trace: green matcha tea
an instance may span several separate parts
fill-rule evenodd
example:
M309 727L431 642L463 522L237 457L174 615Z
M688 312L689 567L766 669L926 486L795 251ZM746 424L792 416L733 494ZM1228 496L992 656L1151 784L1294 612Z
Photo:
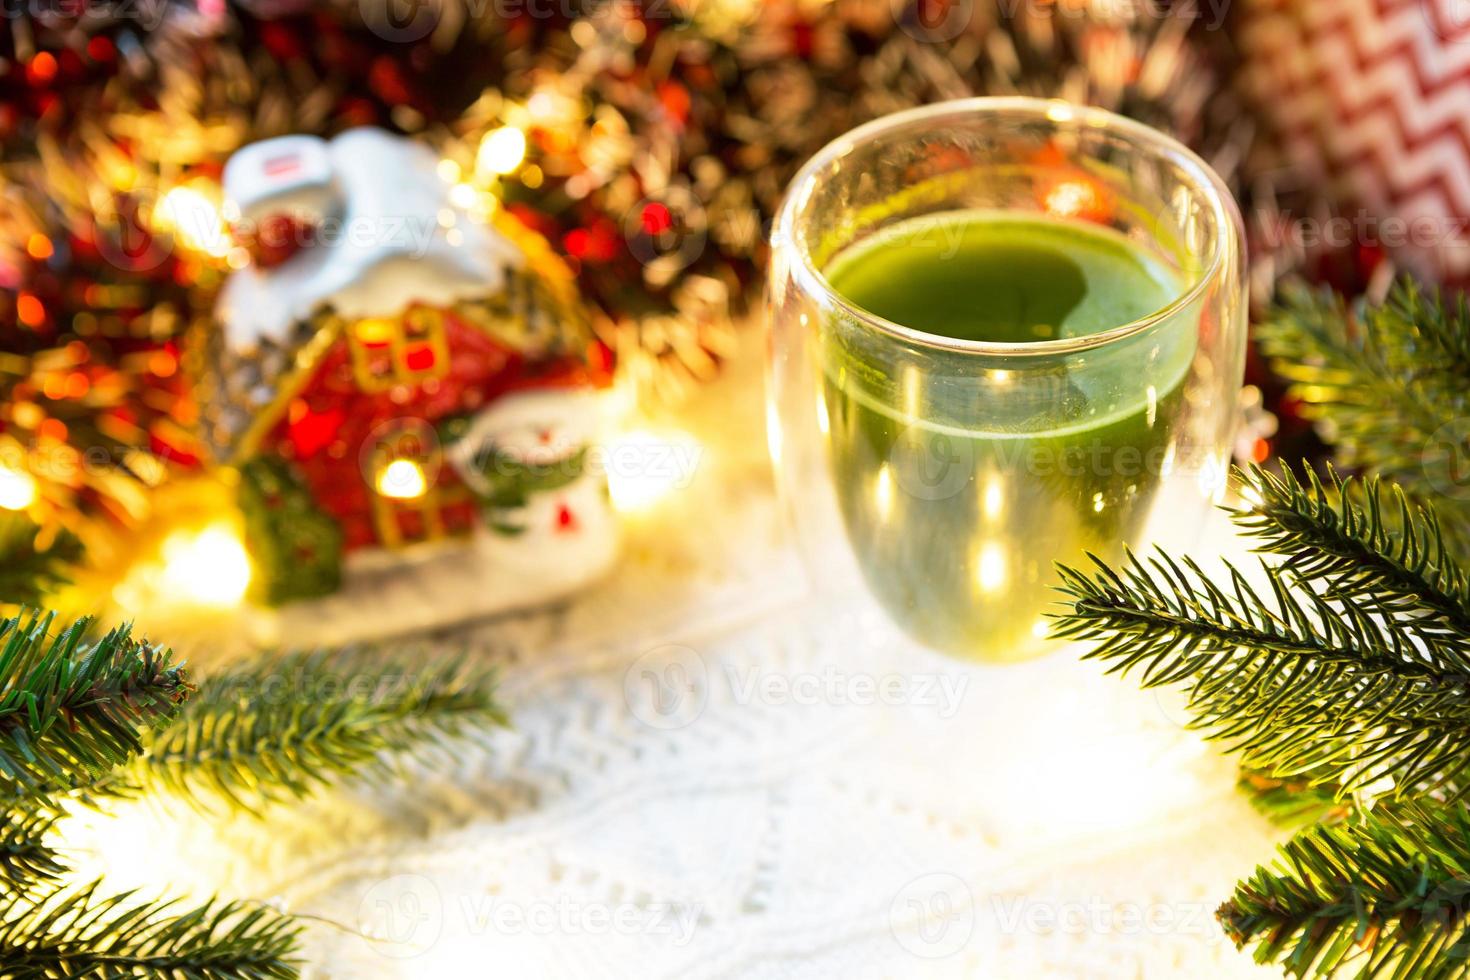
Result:
M1014 659L1034 650L1054 595L1054 561L1078 562L1087 551L1114 558L1140 531L1171 456L1182 385L1196 342L1197 316L1185 309L1131 335L1081 352L979 353L872 339L872 331L823 331L824 414L839 501L850 540L869 586L891 615L913 635L935 648L984 659ZM823 271L835 290L855 306L912 330L948 338L1023 345L1104 332L1157 312L1178 298L1182 283L1166 266L1121 236L1097 226L1038 217L976 212L910 220L837 255Z

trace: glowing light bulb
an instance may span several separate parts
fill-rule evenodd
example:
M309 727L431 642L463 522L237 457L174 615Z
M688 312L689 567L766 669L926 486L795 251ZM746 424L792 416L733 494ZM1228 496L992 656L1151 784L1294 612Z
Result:
M376 483L377 490L384 496L396 499L416 499L422 497L428 490L427 480L423 468L413 460L400 458L392 461L379 473Z
M510 174L516 170L524 160L527 147L524 131L514 127L503 127L488 132L481 141L476 158L476 170L481 176Z
M35 479L27 472L6 466L0 466L0 508L11 510L23 510L35 503L38 493Z
M196 531L177 531L165 540L162 550L163 565L162 584L167 591L200 605L224 608L235 606L243 599L251 579L251 568L247 552L238 534L229 525L219 524Z

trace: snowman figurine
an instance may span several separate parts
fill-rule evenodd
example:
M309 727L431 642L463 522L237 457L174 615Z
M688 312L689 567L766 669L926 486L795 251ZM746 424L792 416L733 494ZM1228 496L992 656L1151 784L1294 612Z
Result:
M224 170L227 218L252 261L229 277L218 299L200 397L208 440L220 462L236 473L257 603L278 609L277 620L317 636L376 635L544 603L588 584L607 571L616 557L618 534L596 453L606 362L590 331L570 272L540 238L500 211L481 221L454 204L431 151L409 140L364 127L329 140L294 135L251 144L235 153Z

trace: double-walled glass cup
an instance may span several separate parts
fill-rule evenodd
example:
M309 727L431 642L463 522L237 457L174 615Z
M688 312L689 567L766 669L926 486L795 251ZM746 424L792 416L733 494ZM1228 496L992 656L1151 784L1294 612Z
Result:
M1046 649L1046 613L1055 609L1056 563L1084 563L1089 552L1109 560L1155 541L1186 547L1224 489L1246 339L1240 216L1220 179L1184 145L1143 125L1101 110L1030 98L978 98L938 104L879 119L835 141L809 161L790 186L774 232L770 277L769 438L784 508L811 573L827 589L865 589L907 633L929 647L969 658L1014 661ZM927 249L923 261L954 261L945 240L970 215L1076 225L1140 254L1169 278L1162 306L1127 322L1103 323L1083 334L1014 343L955 338L878 316L841 295L829 281L834 265L871 247ZM996 302L992 289L976 281L972 303Z

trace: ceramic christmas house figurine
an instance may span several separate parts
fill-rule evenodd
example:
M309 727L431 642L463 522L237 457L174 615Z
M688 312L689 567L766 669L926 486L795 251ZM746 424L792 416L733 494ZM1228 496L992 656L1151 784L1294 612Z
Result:
M202 398L208 437L221 461L236 470L257 602L273 605L349 590L409 593L416 612L395 625L418 626L545 601L584 585L606 570L615 556L617 533L602 477L587 460L598 434L598 360L570 274L543 242L507 216L483 224L452 205L432 153L420 145L375 129L357 129L329 141L295 135L249 145L233 155L223 175L232 229L251 252L252 263L229 278L218 302Z

